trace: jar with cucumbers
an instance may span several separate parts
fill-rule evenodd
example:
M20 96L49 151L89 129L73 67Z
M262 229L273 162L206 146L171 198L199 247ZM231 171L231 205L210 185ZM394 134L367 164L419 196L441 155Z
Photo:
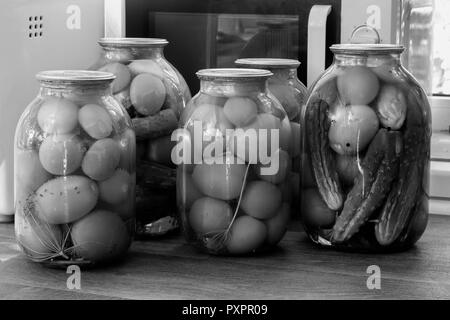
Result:
M184 233L190 242L205 252L220 255L239 255L255 253L273 247L283 238L290 218L291 198L290 181L292 132L289 118L278 100L269 93L267 80L273 75L269 70L244 69L205 69L197 73L201 83L200 92L191 100L181 116L180 127L177 133L178 141L175 150L178 166L177 182L178 206L182 220Z
M238 67L264 69L271 71L274 75L268 79L269 90L280 102L287 114L291 124L292 134L292 141L290 150L292 159L292 170L290 174L293 196L292 206L293 216L297 215L300 210L300 169L301 161L300 157L301 151L301 131L300 127L301 111L306 103L308 92L306 87L298 78L297 71L300 65L299 60L276 58L245 58L234 61Z
M171 160L171 150L175 143L170 140L173 130L177 128L180 116L187 103L191 98L190 91L184 79L174 66L167 61L164 55L164 48L169 43L166 39L150 38L105 38L98 41L102 49L99 59L90 69L110 72L117 76L112 86L114 97L123 104L131 118L136 133L137 145L137 175L136 198L137 234L140 238L161 236L178 229L179 225L176 205L176 169Z
M428 218L430 141L431 133L431 114L428 100L422 88L409 72L402 66L400 58L404 48L396 45L370 44L344 44L331 46L331 50L334 54L334 63L314 84L303 115L304 130L302 176L302 216L305 227L311 239L320 245L358 251L383 252L405 250L417 242L425 230Z
M130 245L135 231L134 198L136 173L135 166L135 137L130 118L123 106L112 97L111 84L115 77L110 73L90 71L46 71L36 75L41 87L38 97L27 107L20 119L16 130L14 156L15 160L15 229L17 241L27 257L34 261L56 266L101 264L122 258Z

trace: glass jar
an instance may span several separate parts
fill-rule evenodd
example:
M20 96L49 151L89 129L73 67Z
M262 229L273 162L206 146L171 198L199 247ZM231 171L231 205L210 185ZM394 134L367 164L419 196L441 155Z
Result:
M164 39L150 38L106 38L99 41L102 51L99 59L91 69L110 72L117 76L113 84L113 96L124 105L132 119L136 134L137 142L137 173L136 200L137 236L158 236L177 229L179 225L176 204L176 169L171 160L170 153L174 144L171 140L172 131L177 128L180 115L191 97L189 89L184 79L178 71L165 59L163 51L168 42Z
M290 146L291 142L291 128L289 118L279 102L269 93L267 80L273 74L267 70L249 69L205 69L197 73L201 83L201 90L189 103L182 115L180 122L181 127L177 132L178 143L173 151L178 165L178 205L182 220L184 232L188 240L202 250L212 254L235 255L247 254L265 249L277 244L285 234L290 215L291 194L289 175L291 168Z
M122 258L130 245L135 229L134 207L135 203L135 137L130 118L123 107L112 96L111 87L114 77L111 73L88 71L48 71L37 74L37 78L40 83L40 90L36 99L26 108L17 125L14 148L15 170L15 228L17 241L28 258L35 261L57 266L98 264Z
M299 192L300 188L300 167L301 161L300 157L301 151L301 130L300 125L301 111L306 103L308 92L306 86L297 78L297 70L300 65L299 60L275 58L247 58L235 60L235 63L238 67L264 69L271 71L274 75L268 79L269 90L280 102L287 114L291 123L292 135L291 153L292 159L292 171L290 174L293 195L292 208L292 212L296 213L300 211L300 196Z
M426 227L428 214L429 164L430 155L431 117L430 107L424 91L413 77L401 64L400 57L403 50L402 46L374 44L370 45L350 44L331 46L335 62L318 80L312 88L304 114L304 147L302 189L302 215L306 230L313 241L322 245L346 249L381 252L407 249L420 238Z

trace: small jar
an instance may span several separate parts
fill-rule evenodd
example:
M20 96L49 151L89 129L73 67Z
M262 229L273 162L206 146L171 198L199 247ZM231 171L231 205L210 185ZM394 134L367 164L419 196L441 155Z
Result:
M148 38L106 38L99 41L102 50L99 59L90 69L110 72L117 76L112 86L114 97L124 105L132 119L136 134L137 142L137 187L136 192L137 236L158 236L177 229L179 225L176 206L176 169L171 160L171 150L174 144L171 140L172 131L177 128L180 115L191 97L189 89L184 79L178 71L165 59L163 50L168 43L166 39Z
M402 66L400 57L404 47L393 45L371 44L333 45L334 62L317 81L311 90L304 115L304 145L302 191L302 215L306 230L313 241L322 245L345 249L382 252L404 250L416 242L421 236L426 228L428 216L429 172L431 125L431 114L428 100L422 88L409 72Z
M264 69L271 71L274 75L268 79L269 90L280 102L287 114L291 123L292 135L291 153L292 159L292 168L291 177L293 196L292 208L293 212L299 212L300 208L300 169L301 161L300 157L301 151L301 130L300 126L301 112L307 102L308 92L306 86L297 78L297 70L301 64L298 60L277 58L245 58L236 60L235 63L238 67Z
M15 164L15 228L17 241L28 258L35 261L57 266L99 264L122 258L130 245L135 230L134 199L136 173L135 168L135 137L130 118L121 104L112 97L111 84L115 77L110 73L90 71L46 71L36 75L41 87L38 96L26 109L19 120L16 131L14 152Z
M263 250L276 245L284 236L290 216L291 194L289 177L291 168L290 146L292 137L289 118L280 103L269 93L267 80L273 75L268 70L249 69L205 69L197 73L201 83L201 90L189 103L182 115L180 123L181 127L177 135L179 142L174 150L179 157L178 179L178 205L183 224L183 229L188 241L204 251L212 254L229 255L241 255Z

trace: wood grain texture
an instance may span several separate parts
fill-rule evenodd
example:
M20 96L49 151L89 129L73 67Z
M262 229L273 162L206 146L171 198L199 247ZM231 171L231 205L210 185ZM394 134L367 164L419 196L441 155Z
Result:
M135 242L125 262L101 269L82 271L81 290L73 292L66 287L67 275L64 270L49 269L28 261L18 250L14 240L12 225L0 225L0 299L399 299L450 299L450 216L431 216L427 231L416 247L404 253L390 254L364 254L346 253L315 247L302 232L289 232L276 251L257 256L237 258L217 257L202 254L186 244L182 238L177 236L159 241ZM380 265L382 275L381 290L368 290L366 285L367 277L366 270L369 265Z

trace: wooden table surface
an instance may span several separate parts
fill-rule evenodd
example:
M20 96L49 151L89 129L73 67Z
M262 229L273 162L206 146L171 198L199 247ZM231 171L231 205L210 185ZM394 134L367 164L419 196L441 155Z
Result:
M81 271L81 290L69 290L66 283L69 276L64 270L48 269L25 259L15 244L12 225L0 225L0 299L347 299L383 299L450 298L450 217L432 215L427 231L416 247L407 252L394 254L364 254L344 253L315 247L309 242L304 233L290 231L275 252L254 257L236 258L216 257L200 254L185 243L181 237L177 236L159 241L135 242L125 262L107 268ZM375 264L381 268L381 290L369 290L366 283L368 278L367 267Z

